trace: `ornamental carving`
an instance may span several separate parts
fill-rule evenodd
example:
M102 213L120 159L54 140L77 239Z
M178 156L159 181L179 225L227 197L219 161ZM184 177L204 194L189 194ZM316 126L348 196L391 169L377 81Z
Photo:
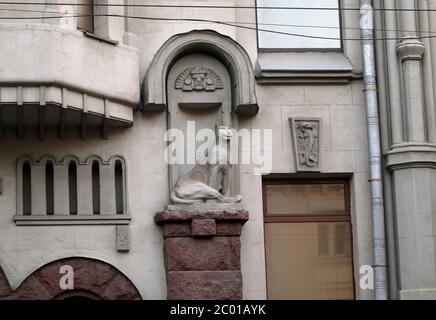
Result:
M306 119L291 119L291 124L294 141L297 171L319 171L319 140L320 120Z
M192 67L183 71L177 78L175 84L175 88L184 91L214 91L217 89L223 89L223 84L221 78L212 70L208 68L202 67Z

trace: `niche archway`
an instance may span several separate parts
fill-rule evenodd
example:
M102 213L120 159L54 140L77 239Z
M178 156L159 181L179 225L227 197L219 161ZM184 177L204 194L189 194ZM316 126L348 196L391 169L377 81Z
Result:
M142 107L143 111L164 111L167 106L167 93L166 82L168 73L174 63L184 56L189 54L200 53L206 54L215 58L223 64L228 70L232 87L232 108L233 112L239 115L254 115L258 113L259 109L255 92L255 80L253 68L251 61L246 51L235 41L229 37L220 34L211 30L194 30L190 32L175 35L163 44L154 57L149 67L143 82L142 95Z
M143 111L154 110L167 111L168 121L168 129L180 129L183 133L184 145L183 162L174 163L169 165L169 185L171 190L179 177L190 170L195 164L195 160L198 155L198 148L204 141L197 140L193 149L192 142L197 136L201 129L215 129L221 125L238 128L238 119L236 115L255 115L259 111L255 91L255 80L252 65L247 53L238 43L231 38L209 30L195 30L190 32L173 36L157 52L149 68L143 83ZM231 168L230 194L239 194L239 167L236 165ZM189 124L195 124L195 136L190 135Z

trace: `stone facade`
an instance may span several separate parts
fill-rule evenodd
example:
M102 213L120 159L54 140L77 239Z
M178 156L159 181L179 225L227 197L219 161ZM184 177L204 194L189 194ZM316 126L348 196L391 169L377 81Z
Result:
M99 32L105 22L107 27L100 35L102 39L92 38L73 28L64 29L59 18L36 21L1 21L2 43L12 43L12 47L2 45L0 52L4 64L18 68L0 76L2 114L14 112L22 85L23 123L1 121L0 171L3 187L0 197L0 263L13 292L40 266L66 257L90 257L108 263L124 273L133 283L144 299L165 299L168 295L163 249L164 237L191 239L187 225L174 226L165 224L162 228L155 224L154 215L168 205L170 186L167 178L174 174L162 158L167 144L163 138L168 125L177 126L174 117L177 103L165 100L170 97L182 98L191 92L174 88L178 75L193 66L185 53L195 54L194 61L207 61L203 67L213 70L223 81L222 89L195 91L203 97L219 97L232 88L232 94L219 99L236 128L256 129L273 128L272 163L272 173L297 173L293 140L288 118L305 118L320 119L319 174L351 174L354 263L356 271L362 265L371 264L371 233L367 183L368 175L365 114L361 80L360 48L358 42L345 43L342 53L298 53L277 57L258 52L255 31L216 24L181 21L174 23L107 17L106 21L98 20ZM99 155L103 160L119 154L125 160L130 242L129 251L120 250L119 225L55 225L17 226L14 222L17 201L16 160L26 154L37 160L46 154L61 159L70 154L84 160L90 155ZM238 169L236 188L242 196L242 206L250 215L245 225L216 223L216 239L240 238L240 270L226 269L221 272L241 280L243 299L266 299L266 287L262 195L262 176L253 174L252 165L241 165ZM144 16L234 20L256 23L255 11L225 8L199 11L174 8L168 11L143 8L108 7L109 14ZM51 48L40 44L51 37L76 49L63 48L68 55L53 57L61 70L65 70L65 87L56 86L55 93L48 88L48 81L53 82L60 73L44 60L55 53ZM356 37L358 24L358 12L343 11L344 37ZM292 72L292 62L314 62L321 69ZM178 60L180 67L167 95L167 75ZM371 291L358 289L359 275L355 273L356 296L361 299L372 298ZM205 222L194 222L193 233L209 232L213 227ZM44 98L40 91L26 86L31 75L38 88L45 87L51 98ZM200 282L211 278L209 271L202 271L197 280L180 277L180 281ZM47 109L45 122L28 122L28 115L43 115ZM225 4L254 6L255 0L237 0ZM229 297L241 297L240 291L229 288ZM235 261L223 260L224 264L234 267ZM28 37L29 30L36 30L34 39ZM86 56L98 58L98 62L86 60ZM29 66L21 62L38 61ZM48 10L56 10L56 6L47 6ZM289 71L274 72L282 67ZM28 9L41 10L30 5ZM357 6L358 0L349 4ZM248 151L240 149L239 155ZM7 82L8 90L2 89Z
M99 18L93 35L76 30L77 19L1 20L0 29L0 245L0 298L35 298L50 299L62 296L55 288L61 262L70 261L78 270L77 290L90 297L110 299L194 299L267 299L262 176L253 173L253 166L244 164L236 167L231 191L242 196L240 216L233 221L225 211L193 214L179 208L154 216L168 206L174 181L190 167L168 165L163 161L167 143L164 138L167 129L184 127L188 118L201 104L208 117L198 118L206 127L219 118L238 129L272 129L272 144L260 148L272 156L271 176L300 177L349 177L355 295L357 299L373 299L373 291L360 288L360 266L372 264L371 219L368 183L368 160L364 96L361 75L362 67L359 41L344 40L340 52L265 52L257 48L256 31L227 25L207 23L206 19L256 23L256 10L238 10L231 6L255 6L255 0L233 0L224 2L230 6L212 10L156 9L144 7L103 7L98 9L113 16ZM418 39L418 28L435 31L435 13L377 11L375 24L377 29L408 30L403 32L390 31L385 34L400 38L399 42L385 40L376 42L379 99L384 162L385 194L390 298L434 298L436 290L434 234L436 187L436 112L434 107L436 48L433 38ZM17 164L24 156L36 163L50 156L61 171L61 159L111 159L118 155L123 161L123 214L117 214L117 201L99 203L112 215L93 216L93 190L92 177L98 174L101 194L114 198L112 175L115 171L93 171L92 165L76 172L85 211L70 215L66 179L70 173L65 169L60 183L64 201L55 198L62 212L46 215L45 194L30 201L42 211L35 217L22 213L23 177ZM359 38L359 11L343 10L341 14L343 39ZM384 1L385 7L435 9L431 1ZM202 19L202 22L123 19L115 15L127 15L156 18ZM35 193L44 182L46 172L33 170L30 186ZM57 12L56 1L48 1L44 11ZM358 8L359 0L351 0L342 5ZM240 146L239 157L251 152ZM25 9L42 10L40 6L30 5ZM97 276L95 270L103 270L104 278ZM185 5L199 4L193 1L180 1ZM23 13L10 11L8 15L19 16Z

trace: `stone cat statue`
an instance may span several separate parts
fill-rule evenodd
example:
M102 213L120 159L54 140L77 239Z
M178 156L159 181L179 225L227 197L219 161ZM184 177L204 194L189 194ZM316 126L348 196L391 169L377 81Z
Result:
M220 125L217 129L218 141L206 156L205 161L198 163L188 172L179 178L169 197L174 204L188 204L201 203L211 199L216 202L229 203L236 203L241 201L241 195L229 196L230 180L229 174L230 174L231 165L228 158L227 145L232 136L232 130L228 127Z

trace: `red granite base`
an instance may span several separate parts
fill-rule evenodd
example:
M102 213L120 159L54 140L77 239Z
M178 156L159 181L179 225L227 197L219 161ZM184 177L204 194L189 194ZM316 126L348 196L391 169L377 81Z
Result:
M231 300L242 299L242 280L240 256L240 238L242 226L248 219L248 212L240 207L233 205L179 205L175 206L169 206L167 210L156 214L155 219L156 223L163 226L164 244L164 262L167 279L167 299L189 299L194 300L198 299Z
M221 300L238 300L242 299L242 279L241 270L233 271L225 270L223 271L217 270L211 271L171 271L167 272L167 281L168 291L167 295L169 300L181 300L185 299L192 300L202 299Z

